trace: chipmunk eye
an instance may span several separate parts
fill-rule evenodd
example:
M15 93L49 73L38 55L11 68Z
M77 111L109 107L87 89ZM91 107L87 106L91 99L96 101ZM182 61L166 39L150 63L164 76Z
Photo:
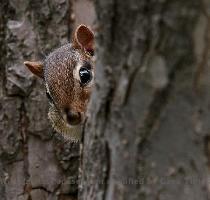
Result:
M91 70L85 67L81 67L79 71L80 80L83 85L85 85L91 81L92 79L92 74Z

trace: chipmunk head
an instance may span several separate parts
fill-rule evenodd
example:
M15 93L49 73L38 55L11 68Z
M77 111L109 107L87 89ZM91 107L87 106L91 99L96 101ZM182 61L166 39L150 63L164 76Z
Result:
M48 115L54 129L68 138L72 140L79 140L81 132L81 125L84 120L84 116L86 111L88 100L89 100L93 83L94 73L94 65L92 60L94 36L92 31L87 27L81 24L76 30L74 34L73 42L63 46L50 53L43 62L32 62L26 61L24 63L32 73L42 78L43 78L46 90L46 94L49 100L50 105Z

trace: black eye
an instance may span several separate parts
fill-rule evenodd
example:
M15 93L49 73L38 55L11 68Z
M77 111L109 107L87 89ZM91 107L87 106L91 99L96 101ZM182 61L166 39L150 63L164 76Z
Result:
M90 69L83 67L81 67L79 71L80 80L83 85L85 85L91 81L92 79L92 74Z

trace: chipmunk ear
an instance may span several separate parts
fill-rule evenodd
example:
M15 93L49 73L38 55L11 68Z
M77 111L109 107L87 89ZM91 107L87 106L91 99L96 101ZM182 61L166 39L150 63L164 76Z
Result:
M43 72L43 63L41 62L37 62L25 61L24 63L27 68L34 74L39 77L42 78L44 77Z
M94 52L94 35L92 31L86 26L84 25L80 25L76 30L74 36L73 44L75 47L76 48L82 48L89 52L92 55Z

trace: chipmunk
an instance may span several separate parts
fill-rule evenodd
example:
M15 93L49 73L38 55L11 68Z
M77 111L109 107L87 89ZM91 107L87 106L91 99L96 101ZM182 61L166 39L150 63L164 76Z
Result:
M94 45L94 34L86 25L79 25L74 33L72 42L65 45L55 50L46 57L44 61L33 62L29 61L24 62L25 66L34 74L44 80L46 91L46 95L49 100L49 109L48 116L53 128L59 133L60 133L66 138L77 142L81 136L81 128L84 121L85 115L93 84L94 76L94 65L93 61Z

